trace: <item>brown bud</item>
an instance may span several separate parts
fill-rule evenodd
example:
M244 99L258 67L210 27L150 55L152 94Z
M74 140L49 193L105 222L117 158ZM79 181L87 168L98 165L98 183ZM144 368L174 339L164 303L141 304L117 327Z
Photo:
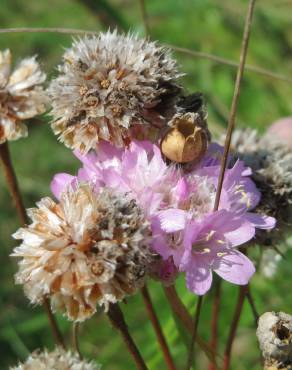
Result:
M170 123L173 127L167 133L162 140L161 145L161 150L165 157L172 161L179 163L188 163L194 161L198 161L205 153L208 146L209 136L207 128L196 122L196 115L193 113L188 113L176 115Z

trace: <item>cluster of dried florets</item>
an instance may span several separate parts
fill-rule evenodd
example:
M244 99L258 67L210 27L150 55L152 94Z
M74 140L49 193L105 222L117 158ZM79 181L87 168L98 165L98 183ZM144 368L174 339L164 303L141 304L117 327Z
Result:
M57 348L54 351L50 352L46 350L42 351L36 351L31 354L25 362L15 367L11 367L10 370L73 370L98 370L102 367L92 362L88 362L80 359L78 355L70 352L70 351L67 352L61 348Z
M268 133L261 137L253 130L247 129L236 131L233 140L233 146L238 156L253 170L252 177L261 193L261 200L257 207L257 211L261 213L271 215L277 219L277 226L271 233L258 233L258 240L260 244L269 245L274 245L278 243L282 236L292 222L292 150L282 142L274 135Z
M287 370L292 369L292 316L283 312L265 312L259 319L257 331L257 335L264 360L264 370Z
M0 51L0 144L10 140L16 140L27 135L27 127L22 121L33 117L44 112L46 108L47 98L42 87L46 77L44 73L42 72L38 63L34 57L25 59L21 61L16 69L11 74L11 54L9 50Z
M59 204L49 198L44 198L37 204L37 208L30 209L28 213L33 222L27 227L21 228L14 234L14 238L23 240L22 244L14 250L13 256L20 257L19 271L16 275L16 282L24 285L26 294L32 303L41 304L45 297L50 297L54 309L63 310L71 320L82 321L95 313L97 304L104 305L107 310L109 303L114 303L121 300L128 294L132 294L143 286L152 257L152 253L149 249L149 227L135 201L126 195L116 196L104 189L96 193L89 184L81 184L75 189L69 188L62 194Z
M63 58L63 63L59 68L60 75L50 83L49 93L52 100L53 130L68 147L86 152L95 147L100 140L108 141L119 147L124 146L133 137L148 131L152 127L163 125L165 118L168 114L168 106L172 107L181 88L178 86L177 79L180 75L177 69L176 63L170 56L169 51L159 46L154 42L139 39L132 35L120 35L115 31L81 39L75 40L71 48L67 50Z

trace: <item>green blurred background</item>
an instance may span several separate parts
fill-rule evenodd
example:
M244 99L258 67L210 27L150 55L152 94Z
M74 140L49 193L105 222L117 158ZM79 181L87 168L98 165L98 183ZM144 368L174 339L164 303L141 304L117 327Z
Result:
M209 53L238 61L247 0L146 0L151 37L162 42ZM0 319L0 369L6 369L18 360L24 360L32 349L45 346L51 349L53 345L46 317L40 308L30 306L20 287L14 285L13 276L17 263L8 256L16 242L9 237L19 226L2 175L0 176L0 255L1 260ZM0 20L2 28L15 27L65 27L87 29L97 31L116 26L121 30L130 30L144 36L139 0L0 0ZM35 120L29 123L29 137L10 144L12 155L26 207L32 207L38 199L49 194L49 183L54 173L62 171L75 171L78 165L71 152L56 140L47 124L48 118L42 116L42 122ZM256 8L247 62L292 77L292 0L258 0ZM224 130L232 97L236 69L204 59L193 58L182 54L175 54L185 74L184 83L189 92L200 90L204 92L208 103L210 129L216 133ZM238 125L255 127L262 131L272 122L280 117L291 115L292 84L248 72L244 78L238 112ZM102 369L135 369L119 337L109 325L107 319L100 313L82 325L80 337L82 353L104 365ZM11 48L15 63L23 57L38 54L41 65L51 78L65 48L71 44L71 36L52 33L16 33L12 34L0 34L0 49ZM272 281L257 273L251 284L259 312L270 310L282 310L291 313L292 302L291 287L291 269L292 253L288 251ZM165 369L151 326L145 318L145 312L140 294L128 300L122 307L132 333L150 369ZM232 370L261 369L259 352L257 347L253 319L249 305L245 305L233 351ZM161 288L158 283L150 283L150 290L168 341L179 370L186 364L186 348L177 330ZM220 321L220 351L224 348L238 289L224 282ZM205 299L199 330L201 337L209 339L212 292ZM184 282L181 278L177 283L181 297L193 313L196 298L185 290ZM197 348L197 369L207 369L205 355ZM58 321L69 340L71 327L62 316L58 316Z

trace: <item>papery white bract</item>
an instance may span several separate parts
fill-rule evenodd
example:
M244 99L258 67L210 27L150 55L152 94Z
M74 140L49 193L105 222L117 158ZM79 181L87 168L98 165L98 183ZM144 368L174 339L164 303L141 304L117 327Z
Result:
M12 57L9 50L0 51L0 144L6 141L15 140L27 136L27 128L23 121L42 113L45 111L48 100L44 92L42 85L45 80L46 76L41 70L39 65L35 57L25 59L20 62L15 70L11 73L11 67Z

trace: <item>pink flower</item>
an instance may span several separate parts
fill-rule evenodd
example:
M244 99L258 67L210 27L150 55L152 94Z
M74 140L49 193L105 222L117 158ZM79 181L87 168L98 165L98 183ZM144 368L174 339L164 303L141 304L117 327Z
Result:
M147 142L132 142L128 149L117 149L106 143L102 144L97 154L91 153L85 156L75 153L83 164L76 178L61 174L55 176L51 188L58 197L67 184L77 180L93 182L96 187L108 187L119 192L130 193L140 206L151 223L153 240L152 247L165 261L173 261L175 268L186 273L187 287L197 294L204 294L210 288L213 270L224 279L236 284L246 284L255 271L251 261L235 248L254 238L256 228L265 229L273 228L275 224L274 218L250 212L260 201L260 194L250 177L251 172L242 161L237 161L232 168L226 170L218 211L213 211L219 176L222 148L216 144L210 145L209 150L199 164L183 173L180 168L165 163L157 146Z

